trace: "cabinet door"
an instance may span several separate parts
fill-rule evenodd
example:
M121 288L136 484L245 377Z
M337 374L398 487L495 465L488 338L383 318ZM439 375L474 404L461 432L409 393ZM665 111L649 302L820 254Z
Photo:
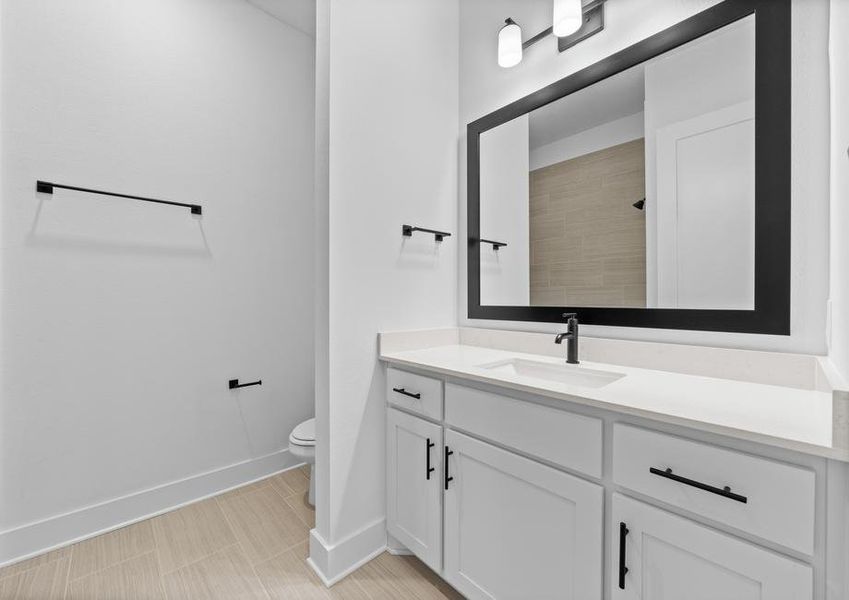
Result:
M394 537L434 570L439 571L441 567L442 547L442 427L394 409L388 409L387 418L387 529Z
M564 599L589 600L602 598L602 541L603 489L599 486L452 431L446 431L446 451L450 453L446 464L444 577L468 598L519 599L523 600Z
M812 572L810 567L741 540L715 531L692 521L614 493L611 535L613 566L611 577L611 599L619 600L803 600L812 598Z

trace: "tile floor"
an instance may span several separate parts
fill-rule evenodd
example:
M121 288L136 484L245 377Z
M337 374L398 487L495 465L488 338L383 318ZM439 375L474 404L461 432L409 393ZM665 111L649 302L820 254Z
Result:
M314 524L314 511L306 502L308 481L305 469L297 468L221 495L0 570L0 600L228 600L252 599L269 600L374 600L463 598L413 557L397 557L384 553L328 590L306 564L309 530Z

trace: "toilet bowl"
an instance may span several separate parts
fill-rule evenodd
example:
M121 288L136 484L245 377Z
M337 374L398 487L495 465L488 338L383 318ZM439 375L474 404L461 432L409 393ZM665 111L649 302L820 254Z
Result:
M308 501L310 505L315 505L314 495L315 493L315 480L313 476L313 466L315 462L315 418L303 422L296 426L291 433L289 439L289 449L292 455L304 462L310 465L309 490Z

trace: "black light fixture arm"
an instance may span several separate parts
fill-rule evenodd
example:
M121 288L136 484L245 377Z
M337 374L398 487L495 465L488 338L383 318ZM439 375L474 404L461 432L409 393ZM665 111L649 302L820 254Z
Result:
M53 194L54 188L58 188L86 193L110 196L114 197L137 200L141 201L189 208L192 214L202 214L202 207L199 205L176 202L111 192L49 182L38 180L36 190L39 193Z
M452 234L448 232L441 231L409 225L402 225L402 235L406 237L411 237L414 232L421 232L433 234L435 238L435 241L440 242L446 237L450 237Z
M553 27L549 27L522 43L523 51L553 34ZM607 0L595 0L582 6L582 12L585 16L589 13L601 7ZM516 22L511 18L507 18L504 24L515 24ZM580 38L583 39L589 36L584 36Z

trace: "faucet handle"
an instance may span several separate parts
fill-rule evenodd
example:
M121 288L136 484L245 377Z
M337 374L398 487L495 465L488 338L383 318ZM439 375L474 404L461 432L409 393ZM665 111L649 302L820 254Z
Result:
M561 316L566 319L577 319L577 313L565 313Z

